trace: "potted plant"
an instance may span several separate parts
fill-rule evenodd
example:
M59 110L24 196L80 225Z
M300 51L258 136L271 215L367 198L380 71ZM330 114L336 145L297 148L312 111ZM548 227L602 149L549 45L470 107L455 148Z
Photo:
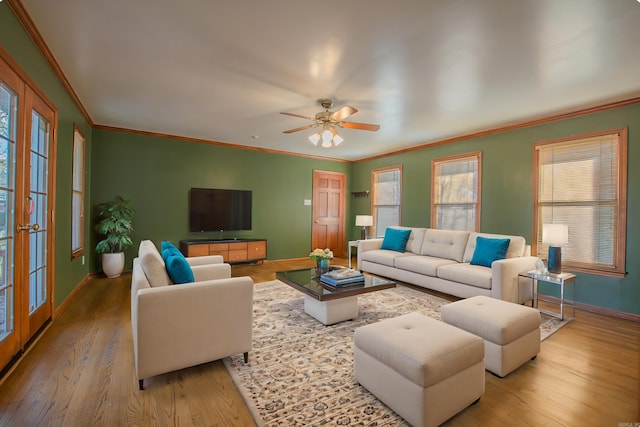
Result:
M100 203L97 207L97 214L98 222L96 226L96 231L101 235L106 237L96 245L96 252L102 254L102 269L108 278L118 277L124 269L124 249L133 244L133 242L130 234L133 230L132 223L134 212L130 205L130 201L124 199L120 196L116 196L115 200L108 202Z

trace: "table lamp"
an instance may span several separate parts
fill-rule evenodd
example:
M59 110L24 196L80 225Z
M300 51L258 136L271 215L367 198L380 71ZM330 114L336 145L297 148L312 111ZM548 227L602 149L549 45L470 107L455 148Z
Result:
M561 260L561 245L568 243L568 225L564 224L543 224L542 237L542 243L549 243L548 266L548 272L558 274L562 272Z
M355 225L357 226L361 226L362 227L361 234L361 240L365 240L367 235L366 228L373 225L373 217L370 215L356 215Z

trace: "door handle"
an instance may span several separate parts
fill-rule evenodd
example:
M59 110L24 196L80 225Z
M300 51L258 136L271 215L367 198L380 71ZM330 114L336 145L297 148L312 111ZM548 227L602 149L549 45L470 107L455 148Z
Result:
M316 223L316 224L320 222L317 218L314 222Z
M30 230L37 231L41 228L39 226L37 223L32 225L28 224L27 224L23 226L22 225L18 223L16 227L17 232L26 231Z

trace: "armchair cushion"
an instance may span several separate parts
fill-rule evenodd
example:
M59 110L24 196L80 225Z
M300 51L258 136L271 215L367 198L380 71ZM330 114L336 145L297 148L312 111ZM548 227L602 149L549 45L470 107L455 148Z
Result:
M145 240L140 243L139 252L140 263L150 287L166 286L171 284L171 280L166 270L164 262L153 242L149 240Z
M195 281L193 272L191 267L182 254L174 255L176 254L171 254L165 259L165 263L168 274L174 284L178 284L191 283Z
M178 284L191 283L195 281L193 272L190 264L179 250L170 241L162 241L161 246L163 259L169 276L174 284Z
M166 263L166 258L170 255L175 255L179 254L182 255L182 254L177 247L170 242L168 241L162 241L161 244L161 251L162 257L165 261Z

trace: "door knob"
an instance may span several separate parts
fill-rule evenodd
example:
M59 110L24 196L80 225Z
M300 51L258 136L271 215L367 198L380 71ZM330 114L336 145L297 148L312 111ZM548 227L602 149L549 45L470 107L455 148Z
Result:
M16 227L17 231L18 232L31 230L36 231L38 231L40 227L39 226L38 224L32 224L34 225L27 224L23 226L22 225L18 223Z
M317 219L313 222L317 223L321 222Z

